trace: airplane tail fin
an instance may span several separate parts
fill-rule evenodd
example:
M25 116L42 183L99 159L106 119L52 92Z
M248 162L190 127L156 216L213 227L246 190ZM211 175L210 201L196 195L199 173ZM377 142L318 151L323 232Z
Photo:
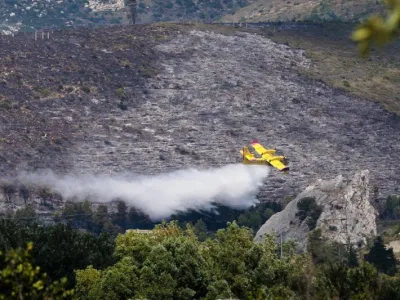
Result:
M241 152L243 155L243 157L246 155L252 154L251 153L248 147L244 147L241 151Z
M247 148L249 147L243 147L240 151L241 155L242 153L242 158L243 162L248 161L248 158L253 156L249 149Z

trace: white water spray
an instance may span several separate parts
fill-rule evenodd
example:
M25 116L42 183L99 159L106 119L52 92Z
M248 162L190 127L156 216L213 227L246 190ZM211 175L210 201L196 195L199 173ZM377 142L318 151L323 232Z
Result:
M60 193L65 200L74 199L81 201L88 199L97 202L109 202L116 199L124 200L128 206L132 206L146 214L154 221L160 220L178 212L184 212L190 209L197 210L208 210L212 208L212 202L238 209L247 208L257 203L256 195L264 180L269 175L269 168L265 166L253 166L238 164L234 164L218 168L200 170L196 169L187 169L153 176L121 175L117 176L103 175L81 175L77 176L67 175L57 175L50 171L35 173L24 173L19 176L19 181L26 184L45 185Z

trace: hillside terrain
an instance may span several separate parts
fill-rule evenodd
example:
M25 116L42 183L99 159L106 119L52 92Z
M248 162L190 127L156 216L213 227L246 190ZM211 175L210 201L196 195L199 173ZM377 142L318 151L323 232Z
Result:
M30 0L8 0L0 2L0 32L7 34L19 31L31 31L37 29L52 29L75 26L90 26L121 23L126 21L126 16L124 0L109 0L105 1L95 0L50 1L38 0L34 1Z
M99 26L121 24L128 24L128 13L127 0L71 0L67 1L23 0L7 0L0 2L0 32L7 34L19 31L28 31L44 29L53 29L69 27L86 26ZM233 14L236 10L245 6L255 1L253 0L143 0L137 0L137 12L136 23L149 23L161 21L199 20L210 21L215 20L226 14Z
M145 23L163 21L198 20L201 21L215 21L225 15L230 15L234 13L239 9L244 7L254 2L254 0L166 0L140 0L138 3L138 23Z
M291 159L291 172L287 175L272 171L259 196L262 201L284 200L295 196L310 183L319 178L329 179L368 168L371 173L371 185L380 191L372 200L376 200L398 192L399 181L400 141L398 137L400 122L396 114L388 111L379 103L367 100L312 77L303 70L314 72L317 61L307 55L307 51L276 43L265 37L262 31L241 31L227 27L160 25L155 24L93 29L56 31L47 39L34 41L34 34L20 34L15 37L1 36L1 43L6 46L0 49L0 173L11 176L21 171L33 171L46 168L63 173L104 173L129 172L152 174L185 168L217 167L242 161L238 150L256 137L267 146L276 147ZM365 61L365 66L372 67L374 62ZM281 35L277 30L274 39Z
M291 1L269 0L258 0L252 4L241 9L232 15L227 15L222 18L222 21L231 22L255 22L278 21L314 21L318 22L329 21L356 21L364 18L373 13L382 12L383 8L382 2L378 0L297 0Z
M356 25L342 24L325 24L318 26L308 26L304 31L300 25L290 28L281 29L272 27L263 29L265 35L278 43L282 43L294 48L304 49L307 57L314 62L309 69L302 68L299 72L313 78L362 98L382 103L387 109L400 115L400 94L397 88L397 83L400 78L400 58L399 54L400 46L398 42L382 49L376 48L372 49L371 55L364 57L359 56L355 50L355 45L349 38Z

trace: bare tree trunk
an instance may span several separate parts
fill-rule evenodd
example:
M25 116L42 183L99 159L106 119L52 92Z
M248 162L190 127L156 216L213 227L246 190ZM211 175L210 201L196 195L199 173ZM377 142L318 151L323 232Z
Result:
M137 0L125 0L126 5L128 8L128 14L129 24L135 24L136 20L136 16L137 12L136 13L137 4Z

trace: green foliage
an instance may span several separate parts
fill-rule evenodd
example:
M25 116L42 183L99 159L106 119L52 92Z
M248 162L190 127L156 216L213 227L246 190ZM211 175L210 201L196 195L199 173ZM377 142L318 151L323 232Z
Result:
M230 222L237 221L240 226L247 226L253 229L254 233L258 230L263 223L273 214L281 210L281 205L276 202L268 202L266 203L260 203L244 212L243 211L220 205L215 204L215 209L213 212L205 211L190 211L185 213L181 213L171 216L171 220L178 220L182 227L186 223L194 223L201 219L205 224L207 228L207 232L210 236L220 229L225 228L227 223ZM260 222L259 216L261 216L261 220Z
M254 212L246 212L246 213L239 216L238 220L238 224L251 228L255 231L260 228L263 223L262 224L262 220L261 213L258 211Z
M359 265L359 264L356 251L354 249L352 246L350 246L348 256L348 266L352 268L353 267L358 267Z
M117 89L116 92L117 96L121 99L122 99L126 98L126 94L124 88L121 87Z
M97 233L104 231L108 232L114 235L122 231L120 227L118 225L114 224L112 219L109 213L108 212L108 207L105 205L99 205L96 211L93 216L94 231Z
M140 298L161 299L169 299L173 298L174 292L177 286L177 281L175 275L177 275L177 268L175 264L173 255L162 245L155 245L150 252L143 264L143 266L140 271L140 285L139 292Z
M241 227L234 222L228 224L227 228L218 230L214 238L202 242L198 240L193 226L188 225L186 229L179 228L178 222L163 223L157 226L149 233L131 231L117 236L115 255L118 259L120 264L125 260L134 268L130 271L125 270L124 274L132 274L132 278L137 275L137 280L131 280L130 289L134 294L114 294L123 297L157 299L215 299L221 297L236 297L248 299L255 299L259 297L269 297L275 299L281 297L285 299L295 294L286 282L299 281L301 268L295 272L291 263L289 253L293 254L293 247L290 243L284 246L286 256L280 260L276 246L272 237L267 237L264 243L254 243L252 232L247 228ZM82 298L89 296L95 298L115 290L117 285L105 282L105 271L95 273L91 270L77 271L77 291L86 293ZM129 282L122 278L119 282ZM111 300L112 294L106 294ZM126 291L121 286L119 291ZM87 272L88 276L81 276ZM85 278L96 278L94 280Z
M122 201L118 201L117 208L117 215L116 213L114 220L113 218L113 223L117 224L121 229L125 230L127 227L127 222L128 212L126 204Z
M396 277L382 276L382 282L380 299L385 300L400 300L400 277Z
M168 224L163 223L155 227L151 234L147 234L131 231L117 237L115 256L120 259L120 262L128 259L132 265L136 268L134 273L138 280L135 297L154 299L168 299L172 298L181 299L191 299L194 295L205 294L206 286L205 280L206 276L206 264L200 252L199 242L196 236L190 227L185 230L181 229L175 221ZM104 276L104 272L102 272L102 281Z
M310 254L313 260L316 265L327 264L342 263L347 260L349 256L348 249L344 245L337 243L333 242L329 242L326 238L322 236L322 232L320 228L318 228L310 233L308 239L307 250Z
M367 255L365 257L366 261L370 262L372 264L381 272L385 273L389 275L394 275L397 271L397 267L396 265L397 261L394 255L392 248L386 249L382 238L379 235L374 242L374 244Z
M265 203L261 203L249 209L245 212L239 215L237 221L239 225L248 227L252 229L254 234L255 234L262 225L274 214L282 209L282 207L279 203L273 202L267 202Z
M306 219L306 222L310 230L316 229L315 228L319 217L322 212L322 207L316 203L315 198L313 197L306 197L301 199L300 199L298 203L297 204L298 211L296 214L299 218L302 221Z
M30 253L33 247L33 243L28 243L25 249L18 248L9 250L5 255L0 250L0 264L1 268L0 273L0 299L72 299L74 294L73 290L65 289L67 280L63 278L59 281L50 282L46 274L41 272L40 268L32 265Z
M137 270L131 258L125 256L121 261L101 272L100 278L96 277L99 276L91 270L88 275L95 275L90 278L95 280L86 282L92 283L89 295L89 299L108 299L113 300L124 299L128 299L133 296L134 290L136 290L137 275ZM77 277L78 286L81 284Z
M37 216L35 211L32 207L31 205L28 205L23 208L18 209L15 213L14 217L17 219L21 220L21 222L29 224L35 222L35 220Z
M157 223L150 220L148 216L142 213L133 207L128 208L124 202L117 200L117 212L109 212L107 206L103 205L98 206L97 211L93 212L89 201L79 202L66 202L65 207L61 213L56 215L56 222L65 221L75 228L81 228L96 234L105 231L114 236L130 228L145 229L152 229ZM202 241L208 237L213 235L217 230L225 227L227 222L231 222L238 219L238 225L250 227L254 234L261 226L267 220L275 213L281 210L281 205L276 202L267 202L258 204L244 212L243 211L220 205L216 205L215 211L190 211L185 213L181 213L171 216L171 220L177 220L182 227L187 223L195 224L195 232Z
M196 235L200 241L205 241L207 238L207 227L206 225L202 219L199 219L195 224L193 229Z
M183 229L177 221L159 223L152 231L144 232L133 230L117 236L115 244L105 235L98 237L81 233L63 225L46 228L34 226L26 227L10 222L0 228L1 247L19 249L10 251L8 260L0 254L0 295L9 295L12 290L26 293L28 299L47 299L73 296L69 283L62 278L70 276L73 269L76 295L80 299L219 299L223 298L252 299L400 299L399 277L391 277L380 273L374 265L367 262L358 262L355 250L327 242L322 236L320 228L310 233L309 254L296 254L295 245L291 240L282 244L282 252L273 236L266 236L262 242L254 242L251 229L239 226L236 222L228 223L226 228L218 230L214 237L200 241L197 234L207 228L200 220L195 227L189 224ZM16 245L27 240L34 240L38 249L31 249L32 262L41 269L33 267L28 256L29 249L23 253ZM388 251L382 251L381 245L367 255L369 259L378 257L387 262ZM49 272L50 278L42 274L41 270ZM119 211L127 212L122 204ZM114 249L114 260L110 255Z
M330 264L324 265L319 268L314 287L316 292L317 299L321 298L333 299L331 298L346 299L380 299L376 297L379 292L377 286L377 273L375 268L371 265L367 263L363 263L360 267L348 269L344 264Z
M388 15L385 20L378 16L373 16L369 18L360 25L353 33L352 38L356 43L357 41L360 53L364 55L368 53L372 44L376 43L378 46L382 46L390 42L400 34L400 0L385 0L388 10Z
M100 280L101 276L101 272L98 270L94 269L92 265L90 265L85 269L83 270L79 270L75 271L76 281L77 283L75 288L76 294L77 295L79 299L89 299L88 295L90 291L96 283Z
M384 216L387 218L394 219L400 219L400 196L394 195L390 195L386 200L386 207L384 212Z
M84 268L89 265L97 267L106 267L114 262L112 255L114 248L114 241L106 234L102 234L97 237L91 234L80 232L62 224L58 224L54 226L43 227L35 224L28 227L16 222L8 220L0 220L0 250L4 251L8 249L21 247L29 242L33 242L35 246L32 251L32 259L35 265L38 265L51 279L56 280L67 277L70 285L74 284L74 270Z

